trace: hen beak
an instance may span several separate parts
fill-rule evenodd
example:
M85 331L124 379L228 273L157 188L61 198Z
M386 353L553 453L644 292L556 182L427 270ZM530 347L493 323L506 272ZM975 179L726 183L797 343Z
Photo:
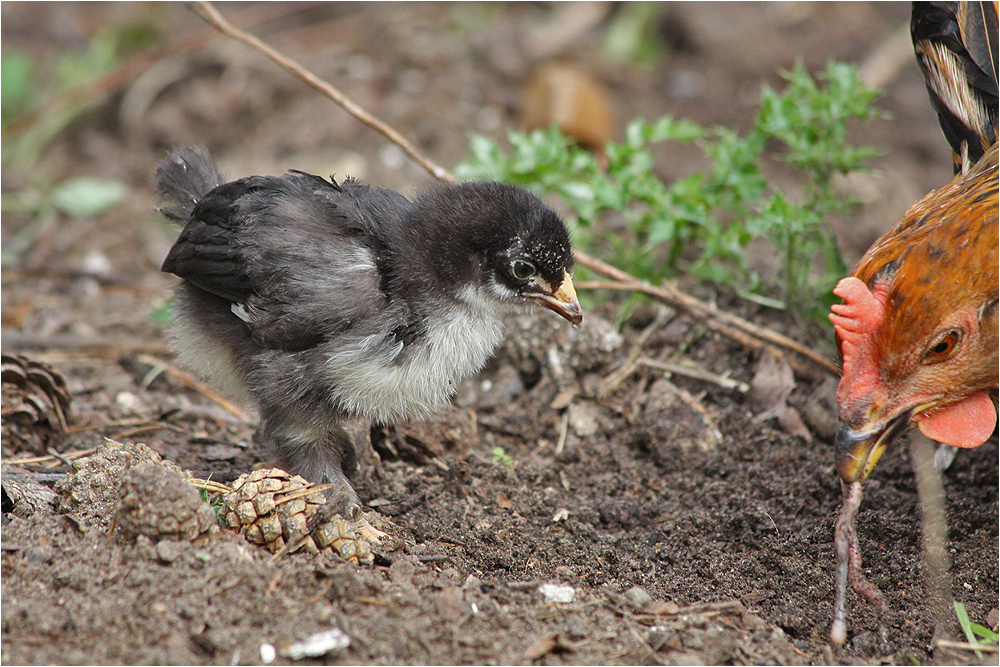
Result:
M835 458L835 465L841 477L845 482L864 481L871 473L877 462L888 446L894 440L912 424L910 411L906 411L888 422L870 430L855 430L842 422L834 440Z
M583 315L570 274L564 271L564 277L558 288L551 294L542 292L525 295L541 305L557 313L568 321L575 327L579 327L583 320Z

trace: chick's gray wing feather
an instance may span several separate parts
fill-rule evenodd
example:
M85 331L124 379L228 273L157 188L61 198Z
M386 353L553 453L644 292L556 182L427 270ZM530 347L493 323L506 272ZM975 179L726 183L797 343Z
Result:
M261 347L291 351L304 350L384 309L388 298L381 288L390 263L379 229L400 205L388 206L392 197L407 201L395 193L350 184L338 185L307 174L293 173L280 177L250 177L218 187L200 201L162 268L207 291L234 303L233 316L242 319L251 338Z

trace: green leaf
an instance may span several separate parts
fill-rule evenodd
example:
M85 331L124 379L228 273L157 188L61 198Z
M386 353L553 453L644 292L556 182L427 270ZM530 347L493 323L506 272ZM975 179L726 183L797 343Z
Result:
M75 218L84 218L97 216L125 200L128 190L125 184L115 179L92 177L79 177L64 181L55 187L51 193L52 204L65 214Z
M0 105L4 123L15 117L25 109L30 101L34 91L34 65L30 57L27 53L18 50L4 51L0 57Z
M169 299L150 313L150 319L156 323L167 327L172 321L172 316L174 304L173 299Z
M607 29L605 39L605 50L611 55L620 59L637 61L651 64L657 61L662 48L657 37L657 21L662 10L660 3L648 2L631 2L623 5L614 15Z
M953 601L953 605L958 618L959 624L965 635L968 642L972 644L978 643L971 627L971 622L964 603L957 601Z
M972 632L979 636L983 643L991 643L995 644L1000 643L1000 634L986 627L970 621L970 628Z

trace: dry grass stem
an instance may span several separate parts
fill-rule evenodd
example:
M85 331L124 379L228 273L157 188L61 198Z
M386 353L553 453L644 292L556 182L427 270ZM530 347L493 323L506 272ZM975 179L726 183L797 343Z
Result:
M748 384L731 378L715 374L701 368L688 366L661 361L646 357L641 357L637 361L641 365L666 371L675 374L712 383L724 388L738 391L742 393L748 392L750 388Z
M136 359L141 362L162 369L170 378L198 392L216 403L244 422L252 422L253 418L247 413L220 395L207 385L188 373L168 363L144 354L139 354Z

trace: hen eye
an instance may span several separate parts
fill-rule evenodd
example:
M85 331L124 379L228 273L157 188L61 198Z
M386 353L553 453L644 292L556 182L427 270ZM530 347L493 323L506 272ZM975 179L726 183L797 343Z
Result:
M955 330L950 330L944 334L929 348L924 357L924 363L933 363L943 361L952 355L957 347L960 340L960 332Z
M536 274L536 268L530 263L523 260L514 260L512 264L512 270L514 277L520 280L527 280Z

